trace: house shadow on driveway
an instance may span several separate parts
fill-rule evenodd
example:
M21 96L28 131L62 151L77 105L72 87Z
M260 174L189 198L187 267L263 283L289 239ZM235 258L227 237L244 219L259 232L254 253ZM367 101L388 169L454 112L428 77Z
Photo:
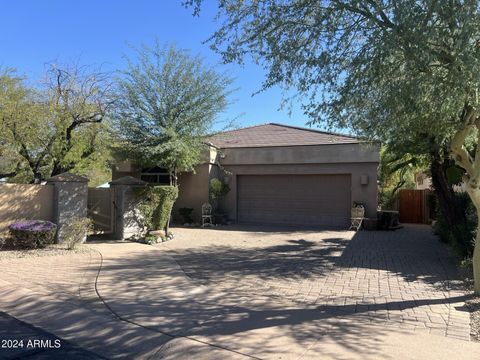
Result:
M460 309L467 296L453 287L456 277L455 266L448 252L425 227L409 227L397 232L306 232L257 233L214 230L182 229L178 239L158 246L160 251L130 252L105 261L98 288L111 308L123 318L154 330L166 331L177 336L185 336L247 354L260 354L265 358L279 353L282 346L298 355L317 341L328 341L348 350L375 354L378 339L388 333L414 330L468 338L468 314Z
M222 288L226 291L243 291L288 300L308 306L326 306L327 312L352 314L365 313L370 321L382 322L387 320L406 327L423 328L432 333L452 335L469 339L469 315L463 304L468 296L458 275L454 259L443 244L433 234L431 228L424 226L407 226L401 230L393 232L365 231L355 233L343 231L268 233L269 241L258 242L258 235L240 231L231 236L233 240L229 240L230 232L218 232L214 241L207 242L209 246L167 246L170 253L188 276L202 284ZM202 232L196 232L195 241L201 243ZM216 230L205 231L205 237L209 238ZM243 236L248 240L238 241ZM248 246L248 241L252 241L252 246Z
M381 349L388 335L411 335L411 330L437 333L449 336L449 326L456 337L468 336L469 327L463 323L465 313L455 308L463 305L466 295L453 287L455 267L447 251L426 228L407 228L396 232L312 232L260 233L210 230L178 231L177 239L154 247L132 243L96 243L91 246L102 254L102 267L83 267L87 279L97 279L96 283L83 284L79 295L96 290L102 298L104 308L99 310L99 302L79 301L73 302L24 293L9 302L10 310L28 317L27 321L38 321L52 332L71 340L79 339L81 345L107 356L153 354L157 358L168 352L175 358L197 357L197 352L206 352L205 358L220 359L246 355L259 358L300 357L313 351L313 359L322 356L333 359L352 358L352 354L364 358L389 358ZM10 292L7 286L2 296L5 300Z
M459 278L453 258L444 245L439 242L428 226L411 226L394 232L388 231L363 231L354 233L345 231L321 231L315 230L297 231L281 228L277 231L270 227L261 232L259 227L248 227L244 230L241 226L227 229L205 230L205 237L210 237L212 233L220 231L224 237L205 246L197 246L198 237L202 235L201 230L197 230L189 246L179 248L167 246L169 252L189 275L200 280L220 279L231 276L243 277L253 275L264 280L279 279L287 279L298 280L331 276L332 269L342 274L350 269L361 269L387 272L376 276L398 276L407 281L420 281L424 283L454 287L459 284ZM255 239L274 235L278 240L269 242L264 246L255 244ZM243 236L245 231L248 235L239 247L239 241L229 242L230 232L237 232L236 237Z
M116 315L125 321L148 329L153 332L166 332L174 337L188 340L189 344L195 347L199 341L213 348L224 348L237 354L244 354L260 358L276 358L280 353L299 357L320 339L326 339L349 351L360 351L364 354L374 355L378 346L378 338L386 334L389 330L382 327L372 327L369 318L352 307L326 306L306 307L286 301L278 301L254 291L248 293L229 291L216 286L203 286L189 279L165 259L165 252L150 250L144 253L134 252L109 260L107 255L99 280L98 289L108 305Z

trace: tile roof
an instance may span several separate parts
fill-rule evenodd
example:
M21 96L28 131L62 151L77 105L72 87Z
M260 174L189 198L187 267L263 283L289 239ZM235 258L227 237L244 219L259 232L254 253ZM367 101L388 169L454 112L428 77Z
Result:
M88 178L75 174L68 172L66 172L61 174L51 177L46 180L49 182L88 182L89 180Z
M289 146L310 145L346 144L359 143L361 139L351 136L338 134L311 129L273 123L269 123L235 130L218 133L210 137L208 141L218 148L262 147Z

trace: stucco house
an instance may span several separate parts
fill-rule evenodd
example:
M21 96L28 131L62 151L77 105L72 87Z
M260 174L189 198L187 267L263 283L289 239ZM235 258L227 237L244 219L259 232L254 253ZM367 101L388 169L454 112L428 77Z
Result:
M220 202L220 209L231 220L239 223L292 225L346 228L349 224L350 212L353 202L362 203L365 207L367 217L375 218L377 207L377 168L379 161L379 145L365 142L356 137L297 127L270 123L219 133L209 138L209 152L204 163L197 167L195 172L181 173L178 180L180 190L174 211L177 217L179 208L186 207L194 209L194 217L199 221L202 204L209 201L209 185L211 179L217 178L229 185L230 191ZM168 181L168 174L158 168L145 170L134 169L130 166L122 169L120 165L113 171L113 179L127 175L134 176L150 182L162 183Z

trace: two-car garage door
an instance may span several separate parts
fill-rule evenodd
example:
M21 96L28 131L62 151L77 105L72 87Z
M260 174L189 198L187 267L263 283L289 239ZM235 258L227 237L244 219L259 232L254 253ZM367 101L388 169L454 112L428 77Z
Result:
M351 175L238 175L237 180L237 196L238 222L245 223L278 224L329 227L343 227L348 226L349 222L351 203Z

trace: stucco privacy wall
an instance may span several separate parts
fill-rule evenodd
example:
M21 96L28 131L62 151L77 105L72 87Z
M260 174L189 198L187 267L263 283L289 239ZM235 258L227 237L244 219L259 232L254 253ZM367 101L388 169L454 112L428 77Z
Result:
M53 198L54 202L53 217L53 221L58 225L57 236L57 241L62 242L63 237L63 225L70 219L76 217L87 217L88 195L88 179L84 177L69 173L63 173L50 178L47 180L47 184L51 184L54 188L54 193Z
M0 184L0 237L8 233L8 225L16 221L34 219L53 221L54 206L53 199L54 190L53 186L49 185L17 184Z

